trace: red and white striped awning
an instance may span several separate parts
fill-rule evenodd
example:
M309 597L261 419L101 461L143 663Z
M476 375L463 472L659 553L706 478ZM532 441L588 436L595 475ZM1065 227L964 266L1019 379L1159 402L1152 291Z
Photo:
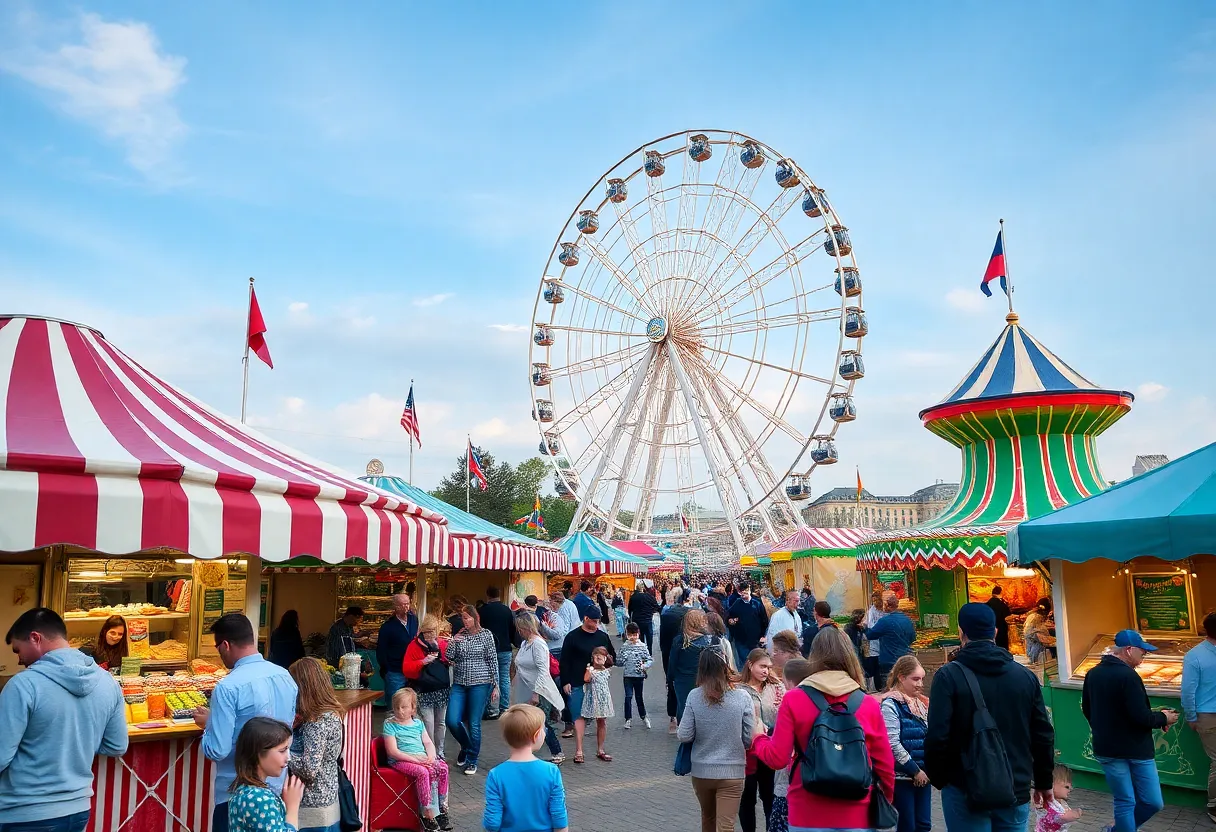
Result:
M628 574L643 575L647 573L648 566L632 562L613 560L601 560L599 561L578 562L570 561L567 574L578 576L595 576L609 574Z
M812 549L845 549L854 548L868 535L872 533L872 529L856 528L825 528L804 526L782 540L769 547L769 553L794 552ZM760 554L758 546L755 553Z
M232 421L157 378L89 327L33 316L0 316L0 551L20 551L64 543L115 555L164 548L206 559L244 553L276 562L309 555L331 564L355 557L374 563L447 563L449 538L444 517L359 482Z
M507 570L519 572L539 571L564 574L567 570L567 559L565 553L553 547L540 547L500 540L476 538L453 533L450 538L451 567L458 568L493 570Z

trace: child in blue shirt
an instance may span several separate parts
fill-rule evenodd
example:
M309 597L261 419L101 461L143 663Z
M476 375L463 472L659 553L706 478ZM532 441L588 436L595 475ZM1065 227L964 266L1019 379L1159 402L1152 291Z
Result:
M568 817L565 802L564 786L557 765L535 758L534 752L545 740L545 720L542 710L532 705L512 705L500 718L504 739L512 750L509 759L491 770L486 779L483 825L486 832L568 832Z

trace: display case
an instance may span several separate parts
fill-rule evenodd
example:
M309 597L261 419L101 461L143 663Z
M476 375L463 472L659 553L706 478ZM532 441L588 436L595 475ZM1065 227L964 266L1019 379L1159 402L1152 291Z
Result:
M1152 637L1147 640L1158 650L1147 654L1136 670L1148 689L1156 688L1176 692L1181 686L1183 659L1187 652L1202 641L1202 637L1191 635L1176 635L1168 637ZM1098 664L1103 655L1109 654L1114 647L1114 635L1105 634L1095 637L1084 657L1076 664L1071 680L1079 682L1083 680L1088 671Z

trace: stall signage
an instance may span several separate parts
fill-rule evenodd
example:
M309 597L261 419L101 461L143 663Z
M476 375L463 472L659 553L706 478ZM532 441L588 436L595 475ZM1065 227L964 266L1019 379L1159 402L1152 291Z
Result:
M224 612L225 592L223 589L208 589L204 591L203 602L204 613L217 613L221 614ZM210 617L218 618L220 615L215 615Z
M1138 628L1143 631L1174 632L1191 630L1191 617L1186 577L1180 573L1163 574L1136 574L1132 576L1132 592L1135 616Z

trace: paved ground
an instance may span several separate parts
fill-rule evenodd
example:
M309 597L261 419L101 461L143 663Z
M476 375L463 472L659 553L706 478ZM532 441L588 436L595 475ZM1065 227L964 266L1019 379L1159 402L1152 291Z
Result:
M572 764L574 740L562 740L568 759L562 766L572 830L579 832L636 832L699 830L699 813L689 778L674 776L671 771L676 742L668 733L661 663L657 662L645 689L654 729L647 732L635 715L633 729L623 730L623 694L619 677L613 678L617 716L610 721L606 749L615 759L609 764L594 759L595 736L586 737L587 764ZM453 764L459 745L449 740L446 756L453 768L450 801L451 815L458 831L480 831L485 772L508 756L497 722L484 722L481 767L478 774L469 778L458 773ZM1098 832L1112 821L1109 794L1077 789L1069 804L1084 811L1084 817L1070 827L1070 832ZM1143 828L1147 832L1213 832L1216 828L1200 810L1168 806ZM935 793L933 829L945 830L939 801ZM758 829L764 829L762 813L757 805ZM548 758L543 747L540 756Z

